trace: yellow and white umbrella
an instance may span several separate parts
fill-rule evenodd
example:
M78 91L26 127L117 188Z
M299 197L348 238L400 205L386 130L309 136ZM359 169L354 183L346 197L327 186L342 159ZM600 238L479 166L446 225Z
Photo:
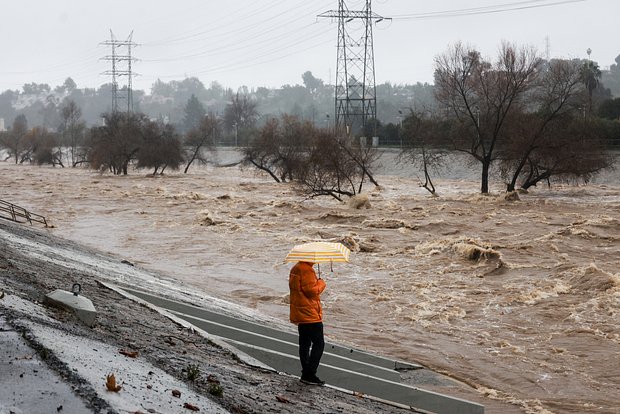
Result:
M331 263L336 262L349 262L350 250L341 243L321 242L312 242L294 246L285 258L285 262L294 262L303 261L315 263L322 263L327 262Z

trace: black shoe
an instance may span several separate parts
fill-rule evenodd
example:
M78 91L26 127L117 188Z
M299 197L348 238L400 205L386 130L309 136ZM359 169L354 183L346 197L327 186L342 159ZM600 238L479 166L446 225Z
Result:
M302 375L300 379L300 381L306 384L313 385L322 386L326 383L320 379L315 375L307 376Z

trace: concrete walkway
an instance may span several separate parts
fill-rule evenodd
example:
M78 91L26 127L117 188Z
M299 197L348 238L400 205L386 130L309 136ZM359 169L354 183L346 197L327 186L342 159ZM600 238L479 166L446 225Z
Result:
M171 414L184 414L189 411L182 405L187 402L199 407L204 412L216 414L229 414L227 410L206 396L198 394L185 383L151 364L144 357L129 358L119 353L118 347L81 336L77 336L59 328L59 320L52 318L45 307L15 295L6 295L0 302L0 414L37 414L66 413L73 414L102 413L135 413L144 411ZM109 392L105 386L106 376L113 372L122 382L122 392ZM174 389L180 391L182 397L176 398L169 392ZM7 316L9 309L12 315L10 320Z
M0 315L0 387L0 414L16 413L44 413L59 412L80 414L92 412L73 391L70 385L65 382L40 359L36 351L29 346L19 333L6 323L4 317Z
M340 346L336 344L327 343L318 374L329 385L369 395L413 408L439 414L484 414L484 406L468 401L400 383L400 376L398 370L421 369L421 366L385 358L358 350ZM299 375L299 368L297 335L235 318L133 289L122 288L128 293L166 310L212 335L217 336L254 358L277 370L293 375Z

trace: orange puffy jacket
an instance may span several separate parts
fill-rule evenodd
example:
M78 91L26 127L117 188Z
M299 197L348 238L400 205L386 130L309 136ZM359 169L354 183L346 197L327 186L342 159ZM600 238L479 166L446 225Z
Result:
M289 277L290 299L290 321L295 324L322 322L322 308L320 300L320 295L326 287L324 280L317 278L316 274L311 263L305 262L299 262L291 269Z

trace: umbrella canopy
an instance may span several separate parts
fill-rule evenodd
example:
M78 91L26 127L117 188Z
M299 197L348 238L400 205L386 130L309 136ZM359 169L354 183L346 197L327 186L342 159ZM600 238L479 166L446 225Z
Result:
M330 262L349 262L350 250L341 243L319 242L312 242L294 246L285 258L285 262L294 262L303 261L315 263Z

